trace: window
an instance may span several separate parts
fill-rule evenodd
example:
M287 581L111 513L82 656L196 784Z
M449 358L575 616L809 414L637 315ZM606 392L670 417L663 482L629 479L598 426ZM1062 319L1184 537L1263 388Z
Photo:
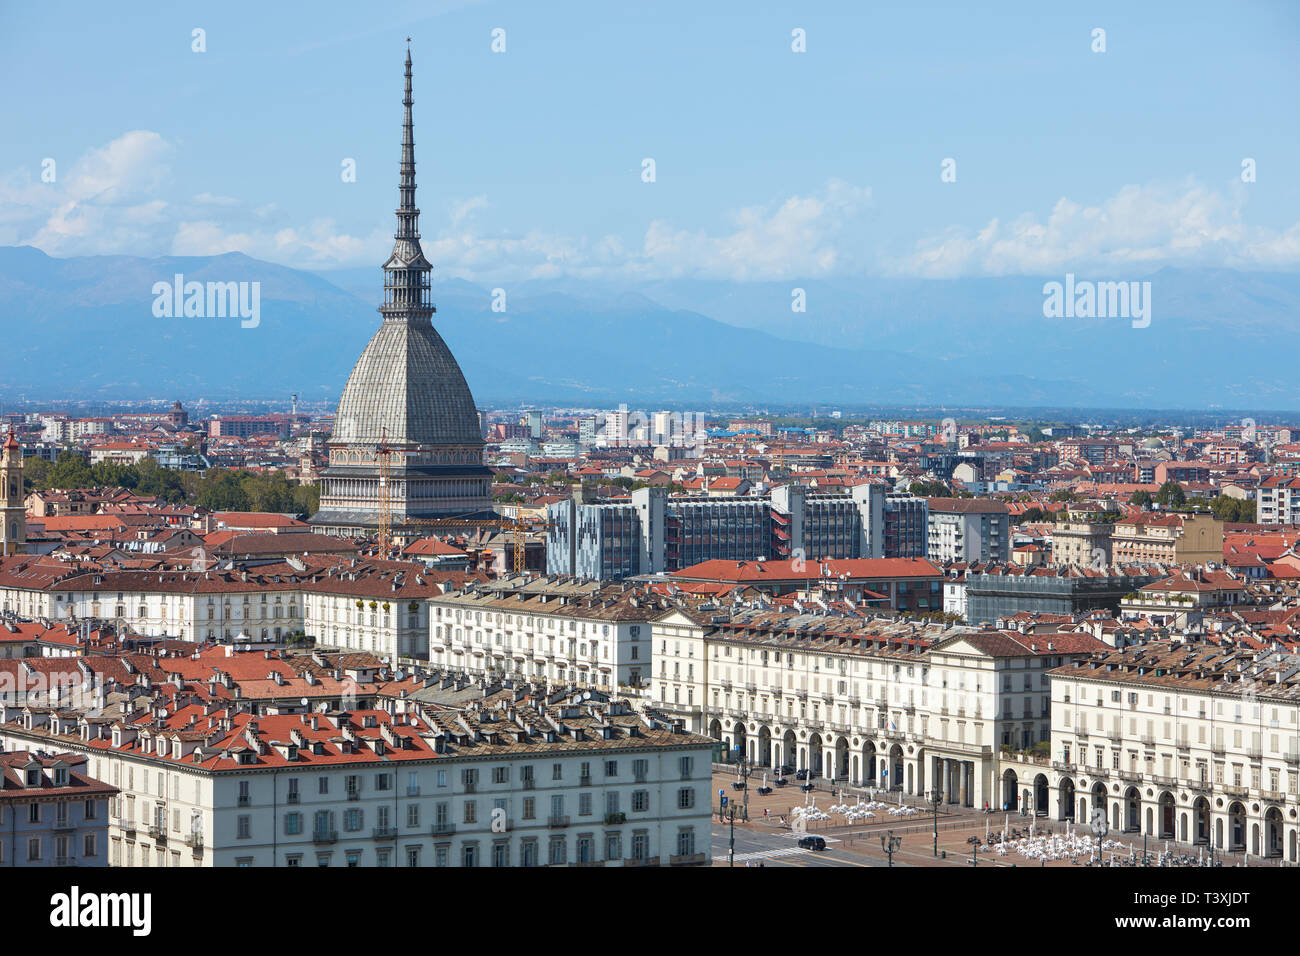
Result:
M695 804L695 792L693 788L681 788L678 793L678 809L685 809L693 808Z
M407 816L406 825L413 828L419 826L420 808L418 804L413 803L407 805Z
M648 810L649 799L648 801L649 793L647 790L638 790L633 792L632 797L632 808L633 812L644 812Z
M238 788L238 806L245 807L250 806L250 800L249 781L240 781Z
M477 843L465 843L462 848L462 866L467 867L474 867L478 865L478 847Z
M605 777L618 777L618 762L615 760L607 760L605 763Z
M301 826L302 818L300 813L294 812L286 814L285 819L285 831L286 835L298 835L301 831Z
M679 831L677 835L677 855L682 856L687 856L695 854L695 834L693 828L686 828Z
M693 757L685 756L680 758L679 764L681 773L681 779L686 780L691 778L693 767Z
M251 837L251 815L239 815L237 819L237 838L242 839L247 839Z
M493 767L493 784L505 784L509 782L509 770L508 766Z

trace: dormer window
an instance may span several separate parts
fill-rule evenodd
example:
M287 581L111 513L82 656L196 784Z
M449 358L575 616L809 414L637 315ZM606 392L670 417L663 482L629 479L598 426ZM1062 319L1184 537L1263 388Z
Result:
M27 770L26 778L27 786L32 787L37 787L41 785L41 771L39 767L34 767Z
M68 772L66 768L56 768L54 772L54 785L57 787L64 787L68 785Z

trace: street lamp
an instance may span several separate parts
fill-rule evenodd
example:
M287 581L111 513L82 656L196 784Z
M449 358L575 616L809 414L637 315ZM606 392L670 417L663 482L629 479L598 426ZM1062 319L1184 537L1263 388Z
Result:
M934 829L933 833L934 843L934 851L933 855L937 858L937 839L938 835L937 824L937 811L942 799L942 791L937 787L931 791L930 802L931 800L934 816Z
M882 851L886 853L888 858L888 866L892 867L892 853L901 846L901 837L894 837L892 829L885 834L881 834Z

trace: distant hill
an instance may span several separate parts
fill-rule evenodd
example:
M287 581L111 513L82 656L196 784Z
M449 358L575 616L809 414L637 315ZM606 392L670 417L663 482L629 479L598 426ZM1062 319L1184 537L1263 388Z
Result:
M615 402L784 402L1075 406L1300 408L1291 362L1300 324L1300 277L1218 271L1164 271L1153 276L1152 326L1134 330L1126 320L1044 320L1041 279L812 281L783 283L667 282L620 285L566 280L509 284L506 313L491 311L491 290L460 280L434 281L435 324L455 353L479 403L521 400L605 404ZM0 316L8 333L0 396L110 398L258 398L297 392L306 399L336 399L357 356L377 327L382 278L379 268L316 274L236 255L147 259L122 256L54 259L31 247L0 247ZM261 282L260 326L244 330L237 318L155 318L153 285L179 273L188 281ZM808 312L791 312L791 287L807 289Z

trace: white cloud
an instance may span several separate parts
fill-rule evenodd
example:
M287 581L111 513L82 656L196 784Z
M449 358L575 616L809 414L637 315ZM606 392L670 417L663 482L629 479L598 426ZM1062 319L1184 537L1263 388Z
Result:
M957 227L919 241L913 254L885 262L885 272L926 277L950 277L970 275L1053 274L1068 269L1146 269L1162 265L1198 265L1232 267L1294 267L1300 263L1300 223L1282 232L1246 225L1243 220L1244 195L1239 188L1230 196L1190 181L1177 185L1128 185L1098 205L1085 206L1064 197L1058 200L1044 222L1028 212L1004 224L998 217L976 232Z
M168 204L158 194L171 176L167 160L173 150L160 136L152 131L137 130L125 133L104 147L92 150L76 161L65 165L55 156L55 181L43 182L29 171L19 171L0 183L0 242L32 244L51 254L64 256L128 251L153 246L168 230Z
M180 256L202 256L241 252L252 257L298 267L325 268L343 265L376 264L378 252L392 239L377 231L364 239L338 232L332 219L319 219L302 228L289 227L273 230L229 231L219 223L209 220L178 222L169 254Z

